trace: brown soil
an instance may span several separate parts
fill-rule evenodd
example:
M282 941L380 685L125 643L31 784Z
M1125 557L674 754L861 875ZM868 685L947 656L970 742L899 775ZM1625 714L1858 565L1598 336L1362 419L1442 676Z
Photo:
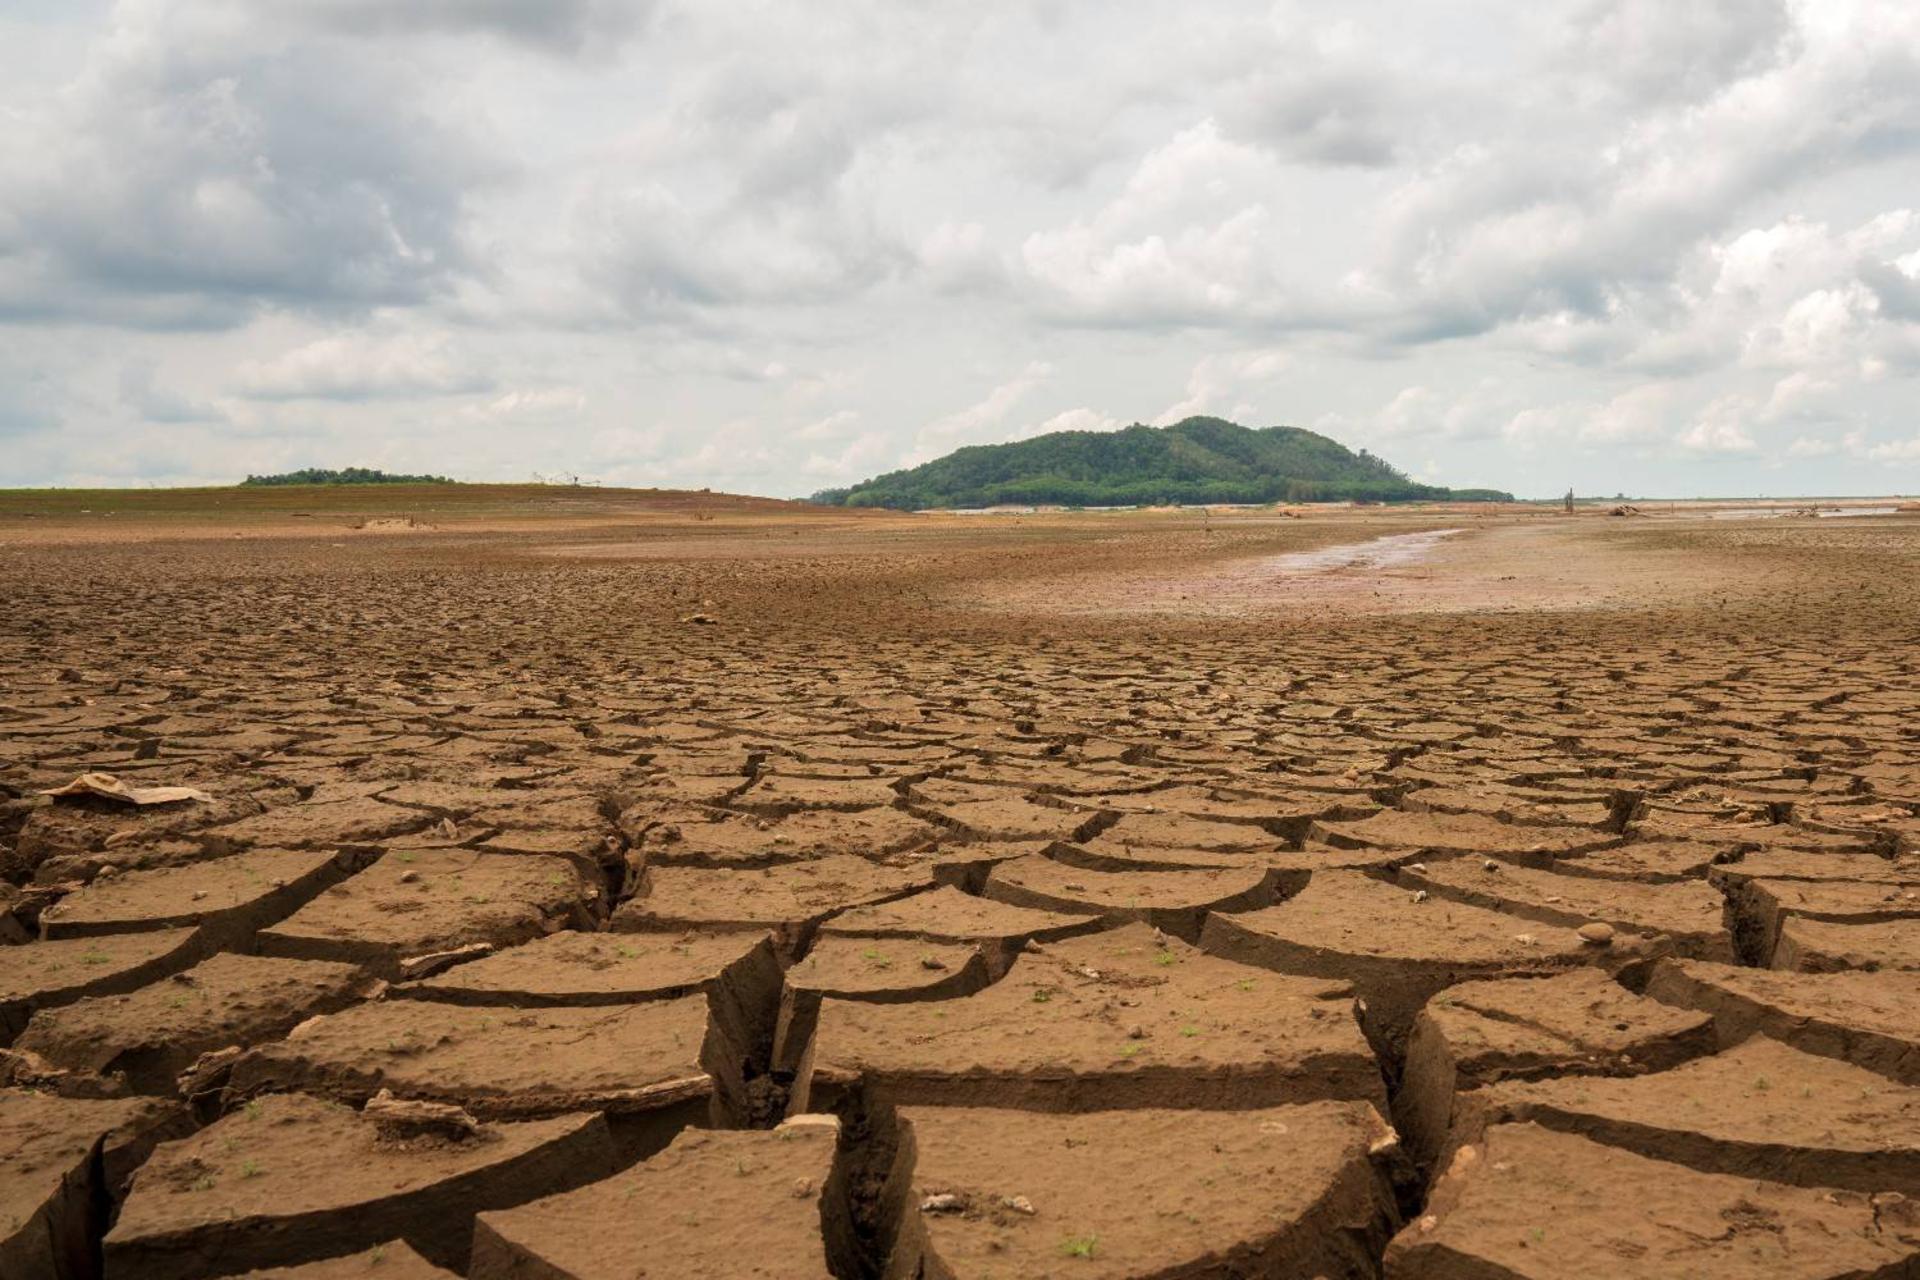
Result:
M821 927L822 938L922 939L930 943L971 943L980 946L992 977L1003 975L1022 945L1029 940L1043 943L1097 931L1106 925L1102 918L1096 915L1039 910L979 897L949 885L881 904L851 909L828 919Z
M1920 1247L1920 1222L1908 1201L1880 1203L1866 1195L1788 1187L1753 1178L1703 1173L1527 1123L1491 1127L1482 1142L1461 1150L1423 1215L1395 1238L1386 1255L1389 1280L1535 1280L1574 1280L1599 1274L1631 1275L1656 1280L1742 1280L1756 1276L1830 1280L1859 1276L1896 1276L1911 1270L1913 1252Z
M1670 944L1675 953L1702 959L1732 961L1732 936L1723 921L1727 905L1720 892L1704 882L1649 884L1612 882L1506 865L1490 859L1453 858L1400 869L1397 883L1410 890L1427 890L1434 896L1486 907L1527 919L1576 928L1597 921Z
M591 1108L624 1114L661 1108L708 1094L712 1085L698 1061L706 1027L706 1001L697 995L673 1000L605 1007L511 1010L416 1001L375 1001L301 1025L287 1039L251 1050L234 1068L232 1088L237 1098L277 1090L302 1090L358 1104L384 1087L401 1096L453 1103L490 1116L546 1115Z
M999 982L977 994L936 1004L888 1004L828 999L820 1012L810 1063L803 1067L795 1098L804 1103L810 1090L864 1084L902 1101L965 1105L1018 1100L1047 1111L1150 1106L1238 1107L1327 1098L1381 1099L1379 1072L1354 1022L1349 989L1345 983L1280 977L1211 957L1144 924L1129 925L1028 950Z
M1698 1009L1713 1016L1721 1045L1734 1045L1755 1034L1765 1034L1807 1052L1850 1062L1902 1083L1920 1085L1920 972L1846 972L1827 974L1786 974L1709 963L1663 961L1655 968L1646 993L1669 1004Z
M857 857L837 855L762 869L734 871L673 867L648 870L635 897L615 911L611 927L617 931L754 930L775 932L791 954L823 919L850 908L889 901L932 884L931 868L879 865Z
M471 1280L515 1280L530 1276L667 1278L713 1280L755 1275L807 1280L825 1280L845 1272L833 1268L839 1243L827 1225L849 1221L845 1190L833 1177L838 1126L802 1122L767 1132L685 1132L661 1153L623 1173L575 1191L479 1217Z
M36 1013L14 1044L60 1067L118 1077L133 1091L172 1097L179 1077L205 1052L280 1037L310 1017L339 1010L366 998L378 986L352 965L222 953L184 972L126 994L95 997Z
M1365 1103L1321 1102L1263 1109L1206 1113L1153 1109L1065 1116L970 1108L908 1108L901 1113L914 1151L911 1200L918 1222L897 1251L889 1275L977 1276L982 1280L1180 1275L1348 1276L1371 1272L1376 1252L1397 1225L1381 1147L1391 1145L1391 1131Z
M265 1266L298 1263L402 1237L427 1256L459 1269L465 1267L475 1212L523 1202L604 1176L613 1169L613 1150L604 1119L589 1113L486 1127L467 1140L391 1136L349 1108L294 1094L262 1097L192 1137L160 1146L135 1178L133 1189L104 1245L111 1271L161 1280L189 1280Z
M1706 1171L1807 1186L1920 1195L1920 1088L1900 1085L1865 1069L1841 1066L1758 1035L1730 1049L1640 1077L1499 1081L1471 1094L1455 1117L1454 1140L1473 1141L1488 1122L1528 1121Z
M42 943L17 950L10 948L0 954L7 962L0 966L0 1039L10 1044L36 1010L58 1007L83 998L132 991L191 966L200 952L197 930L176 929L140 934L116 935Z
M150 1145L139 1141L142 1130L150 1127L154 1116L149 1104L138 1101L72 1100L34 1092L0 1090L0 1139L8 1156L0 1165L0 1275L75 1280L95 1275L99 1236L107 1228L108 1196L118 1191L108 1170L114 1164L144 1159Z
M1772 968L1806 972L1831 972L1852 969L1877 970L1882 968L1920 970L1920 918L1903 918L1880 923L1837 923L1791 916L1782 921L1771 958Z
M0 906L0 1117L8 1208L0 1274L230 1274L266 1260L224 1251L294 1241L307 1275L465 1273L478 1219L527 1225L511 1274L550 1275L579 1246L585 1273L688 1275L740 1266L775 1274L1052 1274L1599 1275L1900 1274L1916 1268L1910 1091L1920 1087L1920 521L1718 521L1691 507L1614 521L1513 508L912 516L688 495L460 487L455 491L0 496ZM601 1124L602 1155L408 1179L469 1122L442 1115L422 1152L357 1154L326 1134L359 1133L386 1107L463 1106L480 1126ZM148 806L46 792L88 772L209 797ZM254 1153L247 1116L279 1105L333 1116ZM207 1192L160 1190L181 1148L148 1153L165 1136L219 1170ZM838 1139L765 1132L809 1108L838 1113ZM753 1153L779 1149L811 1170L761 1185ZM1370 1105L1400 1125L1399 1146L1344 1120ZM140 1209L117 1209L129 1172L144 1166ZM344 532L404 521L405 537Z
M710 989L724 972L761 942L751 933L693 934L609 934L561 932L456 967L439 976L397 985L389 995L459 1004L516 1007L612 1005L675 998Z
M402 1239L375 1245L366 1250L345 1256L288 1267L273 1267L245 1272L242 1280L454 1280L455 1273L437 1267L422 1257Z
M1080 867L1037 854L998 863L988 876L982 891L988 898L1036 910L1097 915L1109 921L1140 921L1194 942L1209 911L1245 910L1265 905L1273 899L1272 875L1258 863L1240 870L1107 871Z
M324 851L259 851L244 857L226 857L170 868L134 871L94 881L46 908L40 918L43 937L57 939L201 926L208 941L218 945L245 945L260 928L284 918L353 870L343 857Z
M262 953L297 958L335 960L367 966L389 977L398 977L403 958L479 942L500 946L527 941L589 917L590 905L600 890L582 883L575 868L561 858L482 853L461 849L430 849L387 853L364 872L326 891L281 923L259 934Z
M934 845L939 830L898 809L878 808L848 814L832 810L809 810L773 817L717 811L694 820L653 822L645 831L643 845L648 865L745 868L838 854L889 854Z
M1580 964L1614 965L1635 950L1636 940L1622 936L1606 949L1587 945L1570 926L1542 923L1481 907L1428 898L1351 870L1316 873L1302 893L1277 906L1239 914L1209 915L1201 941L1209 952L1284 973L1353 982L1363 1001L1362 1024L1389 1064L1395 1067L1416 1014L1428 997L1455 983L1478 979L1548 974Z
M1632 1075L1667 1068L1714 1049L1712 1021L1706 1014L1676 1009L1631 993L1597 969L1581 967L1552 977L1466 982L1451 986L1429 1001L1417 1018L1410 1036L1402 1088L1396 1097L1395 1116L1415 1160L1427 1167L1441 1154L1469 1091L1505 1080L1553 1079L1591 1075Z

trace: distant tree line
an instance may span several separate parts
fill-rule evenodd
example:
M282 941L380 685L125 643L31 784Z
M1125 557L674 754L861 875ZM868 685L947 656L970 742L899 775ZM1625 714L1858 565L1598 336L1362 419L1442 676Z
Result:
M309 468L272 475L248 475L241 487L308 485L411 484L452 484L456 482L444 476L430 475L391 474L375 469L351 467L342 469Z

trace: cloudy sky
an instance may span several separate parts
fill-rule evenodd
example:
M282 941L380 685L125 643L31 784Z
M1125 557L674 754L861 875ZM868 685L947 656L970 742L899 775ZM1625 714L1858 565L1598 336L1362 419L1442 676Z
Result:
M1291 0L1175 6L1138 0L404 0L5 0L0 3L0 485L230 481L250 472L354 464L511 480L566 472L607 482L802 495L975 443L1200 414L1313 427L1438 483L1651 495L1920 491L1920 5L1910 0Z

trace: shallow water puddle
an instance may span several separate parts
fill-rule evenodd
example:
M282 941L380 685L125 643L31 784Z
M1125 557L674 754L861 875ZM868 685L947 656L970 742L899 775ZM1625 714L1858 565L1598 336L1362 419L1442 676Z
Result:
M1467 532L1463 529L1454 528L1383 536L1363 543L1338 545L1305 552L1289 553L1275 557L1265 563L1285 574L1315 574L1347 569L1377 570L1393 568L1420 561L1430 554L1442 539Z

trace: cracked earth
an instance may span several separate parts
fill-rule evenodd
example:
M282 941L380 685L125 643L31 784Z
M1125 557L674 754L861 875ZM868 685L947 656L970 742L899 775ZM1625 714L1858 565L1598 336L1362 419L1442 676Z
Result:
M535 511L354 531L335 521L0 522L0 1278L91 1277L1204 1277L1910 1276L1920 1270L1920 523L1387 513L863 519L712 498L699 509ZM44 793L86 774L205 793L165 804Z

